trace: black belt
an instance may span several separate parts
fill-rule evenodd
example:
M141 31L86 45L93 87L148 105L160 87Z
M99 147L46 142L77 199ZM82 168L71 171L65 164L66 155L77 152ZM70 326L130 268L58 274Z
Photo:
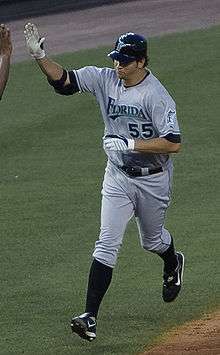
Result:
M119 166L119 170L120 169L126 173L129 176L133 177L137 177L151 175L159 173L163 171L163 169L162 167L152 168L145 168L137 167L123 166Z

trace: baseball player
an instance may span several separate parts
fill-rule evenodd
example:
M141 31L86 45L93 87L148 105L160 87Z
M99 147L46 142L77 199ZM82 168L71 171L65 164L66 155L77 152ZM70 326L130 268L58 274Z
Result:
M10 63L11 54L12 50L12 45L10 35L10 30L3 24L1 24L0 27L0 100L1 100L4 90L6 86L9 75Z
M112 274L128 221L134 216L136 220L142 247L146 250L156 254L163 259L163 278L162 297L165 302L171 302L176 298L181 288L184 264L184 257L182 253L175 250L172 236L164 226L165 214L171 199L171 191L173 167L170 154L180 152L180 132L177 120L175 102L164 87L148 68L147 43L146 39L140 35L129 32L122 35L118 38L113 51L108 55L113 61L114 68L100 68L93 66L89 66L78 69L67 70L47 57L42 46L45 38L40 38L37 28L34 24L28 23L25 27L25 35L27 47L30 53L36 60L39 66L56 92L62 95L71 95L78 92L89 92L94 95L99 103L105 127L103 146L108 158L103 184L102 193L101 223L100 234L95 246L92 263L90 268L85 309L83 314L73 317L71 323L72 331L88 341L93 341L96 337L97 316L101 302L111 282Z

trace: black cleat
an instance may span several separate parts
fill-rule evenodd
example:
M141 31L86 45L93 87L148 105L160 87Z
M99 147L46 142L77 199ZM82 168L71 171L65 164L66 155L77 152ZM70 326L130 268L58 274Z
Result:
M73 318L72 317L71 326L72 332L78 334L81 338L86 339L86 340L91 342L92 341L96 338L96 321L94 317L92 317L90 313L85 313L81 315Z
M181 288L183 278L184 264L184 255L180 252L176 252L178 263L178 264L177 268L173 271L169 273L164 272L163 279L163 286L162 295L164 302L171 302L175 300L179 293Z

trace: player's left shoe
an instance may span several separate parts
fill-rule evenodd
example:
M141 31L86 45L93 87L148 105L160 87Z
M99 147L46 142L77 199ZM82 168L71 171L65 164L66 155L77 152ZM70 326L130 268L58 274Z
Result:
M182 285L184 268L184 255L180 252L176 252L178 262L178 266L177 267L173 272L169 273L164 272L163 279L163 285L162 296L164 301L167 302L171 302L175 300L179 293Z
M82 338L86 340L91 342L92 341L96 338L96 321L94 317L92 317L90 313L85 313L81 315L73 318L72 318L71 322L71 326L72 332L77 334Z

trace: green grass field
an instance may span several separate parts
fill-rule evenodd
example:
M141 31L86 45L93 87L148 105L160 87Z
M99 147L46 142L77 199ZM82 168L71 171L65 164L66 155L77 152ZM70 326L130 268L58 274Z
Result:
M96 341L90 344L71 334L69 323L72 314L83 313L87 276L94 244L99 233L100 193L106 158L102 150L103 123L98 107L93 97L79 94L69 97L56 96L33 61L12 65L10 81L0 106L1 117L0 122L1 167L0 171L1 219L1 295L0 354L102 355L119 354L134 354L142 351L171 328L202 315L219 307L220 301L219 234L220 224L217 212L219 205L219 114L220 110L219 91L219 37L220 27L214 27L210 29L150 39L150 67L174 96L178 106L178 114L183 136L183 149L175 158L175 174L173 202L167 214L167 226L175 237L176 246L186 254L186 266L184 287L179 298L172 304L163 304L161 297L161 284L162 264L160 259L140 249L135 222L131 222L126 233L111 287L101 307ZM90 65L107 66L112 65L106 57L107 47L59 56L55 60L69 68Z

